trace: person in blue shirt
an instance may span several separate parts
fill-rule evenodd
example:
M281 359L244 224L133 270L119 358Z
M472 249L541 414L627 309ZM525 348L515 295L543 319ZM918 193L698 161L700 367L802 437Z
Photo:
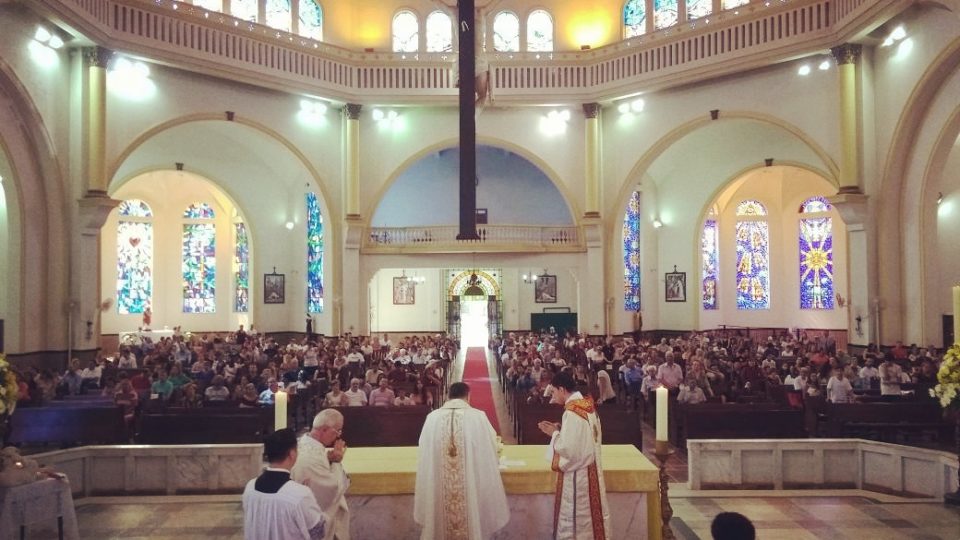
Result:
M258 402L262 405L273 405L275 402L275 395L279 389L278 381L272 377L268 382L268 388L261 392Z

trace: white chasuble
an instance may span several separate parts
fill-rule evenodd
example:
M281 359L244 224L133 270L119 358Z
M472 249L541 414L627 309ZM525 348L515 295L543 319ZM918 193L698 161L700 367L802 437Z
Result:
M292 479L308 487L313 493L319 505L328 518L324 540L349 540L350 536L349 530L350 518L345 494L349 486L349 481L340 463L331 463L328 458L328 449L308 434L300 438L298 446L298 458L291 471Z
M415 521L422 526L421 538L425 540L479 540L489 538L509 521L509 511L499 469L496 434L485 414L473 408L465 400L453 399L428 415L421 433L419 444L414 511Z
M610 526L610 515L606 498L601 459L601 449L602 433L593 400L575 392L566 402L560 429L553 434L550 448L552 469L558 473L554 513L554 537L559 540L607 540L613 537Z

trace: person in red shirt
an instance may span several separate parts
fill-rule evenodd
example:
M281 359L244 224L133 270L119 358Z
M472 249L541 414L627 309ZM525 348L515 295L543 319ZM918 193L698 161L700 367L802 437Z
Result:
M897 341L895 346L893 347L892 352L893 358L896 360L906 360L908 357L908 351L901 341Z
M149 392L151 386L151 382L145 371L140 371L130 378L130 382L134 390L139 394Z

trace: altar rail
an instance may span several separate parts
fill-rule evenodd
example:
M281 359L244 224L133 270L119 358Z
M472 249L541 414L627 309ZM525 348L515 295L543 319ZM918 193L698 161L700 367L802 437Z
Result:
M369 227L364 237L362 249L366 252L395 252L399 251L446 252L461 250L478 251L526 252L539 251L582 251L586 249L579 228L574 226L560 227L549 227L514 225L477 225L478 240L458 240L459 227L454 226L410 227Z
M150 445L87 446L29 456L43 465L48 465L68 475L74 497L140 494L150 495L240 493L250 479L261 473L263 445L259 444L240 444L236 445Z
M400 53L352 51L172 0L25 0L29 4L80 30L98 44L120 51L136 53L184 67L273 88L316 93L344 101L362 103L372 98L389 98L393 103L446 102L453 106L457 92L454 68L456 53ZM600 101L616 98L624 92L681 85L783 61L842 43L884 16L889 17L915 3L911 0L783 0L758 2L588 51L533 53L495 53L490 56L492 96L500 103L520 103L533 100Z
M943 495L957 490L957 456L947 452L855 439L795 439L785 440L756 439L752 440L687 440L689 471L688 485L691 490L716 489L859 489L906 496L918 496L942 500Z

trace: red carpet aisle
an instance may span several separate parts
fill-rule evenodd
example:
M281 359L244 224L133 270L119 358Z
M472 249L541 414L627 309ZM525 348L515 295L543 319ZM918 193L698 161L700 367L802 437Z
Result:
M469 347L466 352L463 374L463 381L470 386L470 403L473 407L484 411L495 430L499 434L500 430L493 398L491 380L487 365L485 348L479 347Z

